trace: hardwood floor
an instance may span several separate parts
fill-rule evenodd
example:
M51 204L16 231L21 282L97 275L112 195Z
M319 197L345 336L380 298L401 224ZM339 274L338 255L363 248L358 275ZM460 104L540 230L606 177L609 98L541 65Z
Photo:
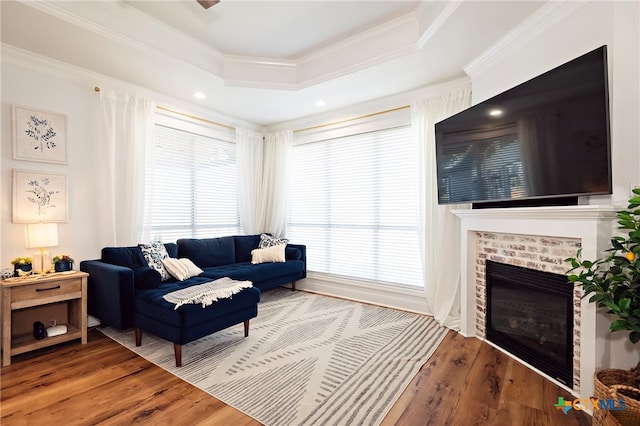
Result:
M256 421L140 357L106 337L96 330L89 332L89 344L70 343L13 358L12 364L1 369L0 421L2 425L148 424L179 425L260 425ZM449 332L444 341L408 387L384 420L382 425L591 425L590 416L574 410L565 415L553 406L559 396L573 399L568 393L484 342L472 338L466 339L454 332Z
M557 425L591 425L591 417L583 412L570 410L566 415L554 407L560 395L567 400L576 399L568 392L486 343L474 338L465 338L454 332L450 332L431 358L423 367L388 414L381 425L506 425L530 426Z

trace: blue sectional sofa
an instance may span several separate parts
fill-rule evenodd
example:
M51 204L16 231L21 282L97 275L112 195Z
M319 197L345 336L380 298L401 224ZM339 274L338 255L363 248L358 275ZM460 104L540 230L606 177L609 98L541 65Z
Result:
M179 281L174 278L162 280L160 274L149 266L139 246L123 247L106 247L102 249L101 259L82 261L79 269L90 274L88 281L88 313L100 319L103 326L112 326L122 330L135 327L137 344L139 344L141 329L173 342L176 355L176 366L181 364L180 346L194 340L236 324L245 322L245 336L248 332L248 320L256 316L260 292L285 284L290 284L295 291L295 281L306 277L306 249L304 245L286 244L284 262L252 263L252 251L260 244L260 235L198 239L181 239L174 243L163 244L170 258L189 258L196 266L203 270L201 274ZM212 281L223 277L252 282L253 288L244 289L230 299L221 299L205 309L199 304L184 305L179 308L163 299L164 295L183 288Z
M226 276L239 280L251 280L254 286L263 291L291 282L295 290L295 281L306 277L306 246L287 244L286 253L286 263L275 263L251 264L251 251L259 246L260 235L251 235L204 239L187 239L165 244L167 251L171 257L188 257L205 272L201 275L181 282L173 279L163 282L153 289L153 293L167 293L186 286L202 283ZM160 277L147 264L138 245L129 247L107 247L102 249L101 259L81 262L80 269L90 274L88 296L88 313L100 319L102 325L115 327L122 330L133 327L134 300L149 297L145 287L153 287Z

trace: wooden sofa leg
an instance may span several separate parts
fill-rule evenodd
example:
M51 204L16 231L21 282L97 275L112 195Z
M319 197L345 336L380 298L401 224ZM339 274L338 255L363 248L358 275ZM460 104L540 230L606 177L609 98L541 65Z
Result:
M182 349L181 345L174 343L174 352L176 364L176 367L181 367L182 365Z
M291 288L292 291L296 291L295 290L296 281L292 281Z
M249 333L249 320L245 320L244 323L244 336L247 337Z
M135 338L136 346L141 346L142 331L141 330L139 327L135 327L134 332L135 330Z

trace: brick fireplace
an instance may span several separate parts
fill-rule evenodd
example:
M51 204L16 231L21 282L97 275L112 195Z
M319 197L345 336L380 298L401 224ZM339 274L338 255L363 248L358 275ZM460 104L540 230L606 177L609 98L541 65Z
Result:
M582 247L584 257L591 259L600 257L610 238L615 211L612 207L585 205L578 206L472 210L455 210L454 214L461 219L461 334L485 339L485 298L484 267L487 259L498 262L561 274L565 274L568 268L563 259L575 255L577 249ZM574 345L573 388L568 390L578 397L590 397L593 393L593 372L602 366L604 340L608 335L608 325L596 312L594 305L581 298L581 290L577 287L574 291L574 326L573 341ZM551 377L546 377L566 388Z
M576 255L576 251L581 245L580 239L531 235L508 234L493 232L476 232L475 238L476 244L475 290L476 306L476 336L485 338L486 307L485 262L489 260L510 265L524 267L535 270L560 274L565 274L568 268L563 259ZM580 335L581 291L577 285L573 295L573 390L579 393L580 383Z

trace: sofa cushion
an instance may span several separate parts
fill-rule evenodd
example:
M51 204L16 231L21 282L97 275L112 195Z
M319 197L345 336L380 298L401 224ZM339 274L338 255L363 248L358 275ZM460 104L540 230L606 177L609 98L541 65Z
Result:
M299 261L288 261L284 263L272 263L252 264L248 262L243 263L239 263L211 268L204 268L204 273L199 277L207 277L212 279L216 279L224 277L229 277L236 280L247 280L252 281L254 285L258 284L262 281L266 281L275 278L292 275L301 271L304 269L304 262Z
M203 268L233 264L235 261L235 252L234 237L221 237L219 238L193 239L180 239L177 241L179 257L186 257L192 260L198 267Z
M282 244L264 248L253 249L252 253L252 257L251 264L257 264L271 262L285 262L285 244Z
M288 245L285 249L285 258L288 260L301 260L302 258L302 252L299 248L295 247L288 247Z
M101 250L101 260L106 263L119 266L133 268L131 267L148 266L142 254L140 249L137 247L106 247Z
M170 258L177 258L178 256L178 247L176 243L164 243L165 248Z
M263 233L260 236L259 248L265 248L274 246L288 243L288 239L282 238L278 238L271 236L273 235Z
M235 261L239 263L242 262L251 262L251 251L257 248L259 244L260 240L260 235L245 235L241 236L234 236L235 250Z
M149 244L139 244L140 249L149 267L156 270L160 275L162 281L168 280L171 276L163 265L163 261L169 257L168 253L165 247L162 243L151 243Z
M137 266L132 268L134 280L134 287L141 289L152 289L156 288L161 285L162 282L160 274L157 270L146 266Z
M164 283L156 289L140 291L136 294L134 305L135 311L154 319L174 327L187 328L205 321L210 321L214 318L229 315L244 307L257 304L260 299L260 291L256 288L245 289L229 298L219 300L209 307L203 308L201 304L186 304L175 310L175 305L164 300L163 295L194 284L201 284L212 280L200 277L195 277L183 282Z

